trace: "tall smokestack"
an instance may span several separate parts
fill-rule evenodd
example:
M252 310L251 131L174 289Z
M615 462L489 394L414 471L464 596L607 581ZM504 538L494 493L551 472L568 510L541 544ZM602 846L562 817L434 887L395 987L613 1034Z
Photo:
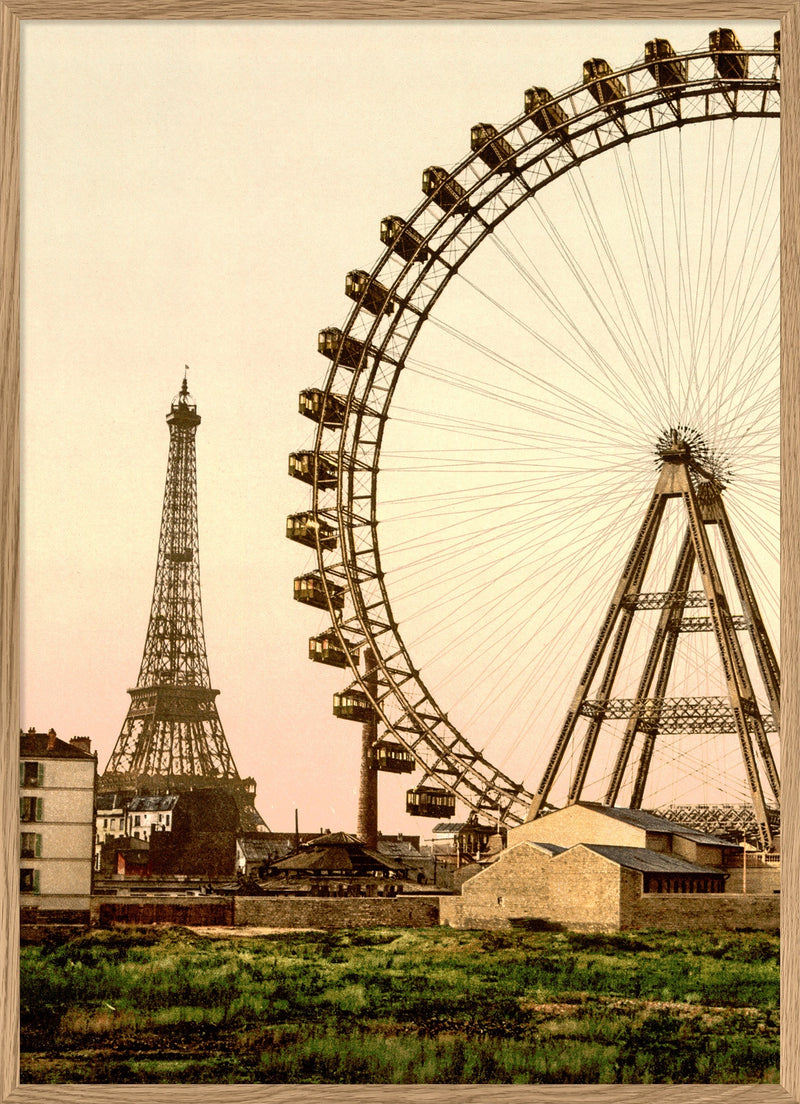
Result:
M366 847L373 849L377 849L378 831L378 773L373 761L372 746L377 741L377 717L373 714L372 718L362 724L362 746L358 809L357 835ZM365 683L370 693L374 696L377 691L377 668L374 654L371 649L365 648Z

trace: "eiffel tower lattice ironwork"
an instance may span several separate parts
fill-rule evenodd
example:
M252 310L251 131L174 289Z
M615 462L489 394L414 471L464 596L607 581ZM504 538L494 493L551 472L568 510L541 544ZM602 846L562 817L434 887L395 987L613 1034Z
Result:
M542 811L569 746L577 746L576 728L581 718L586 724L569 787L567 803L579 802L603 724L613 720L626 722L608 781L604 804L616 805L625 779L630 777L630 807L641 807L658 734L736 733L761 847L772 851L775 809L767 806L764 789L766 783L779 810L780 781L768 734L780 732L780 670L722 498L722 483L697 436L682 428L666 435L658 445L661 467L655 490L526 818L533 821ZM666 693L681 632L713 631L728 697L668 698ZM670 498L680 498L685 506L686 525L668 591L649 593L642 590L667 503ZM634 615L641 610L660 610L641 669L635 696L615 699L612 694ZM707 530L716 525L742 613L732 614L720 566ZM738 633L748 631L768 710L762 716ZM693 572L699 573L703 590L689 590ZM705 605L707 617L688 616L686 610ZM628 771L636 745L640 748L635 770Z
M128 691L132 699L123 726L99 786L102 791L177 792L211 785L222 786L235 796L246 828L264 824L254 807L255 781L240 778L216 707L217 690L211 687L203 628L199 569L195 436L201 421L185 378L166 418L171 436L152 605L143 656L136 686Z

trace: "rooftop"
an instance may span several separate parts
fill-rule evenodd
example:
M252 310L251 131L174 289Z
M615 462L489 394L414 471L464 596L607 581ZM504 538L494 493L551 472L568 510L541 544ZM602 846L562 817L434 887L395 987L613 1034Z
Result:
M132 799L128 807L129 812L155 812L172 810L175 806L178 800L179 795L171 794L159 795L137 796Z
M721 875L720 869L702 866L674 856L642 848L606 845L578 844L600 855L623 867L647 873L702 874Z
M39 733L29 729L26 733L20 732L20 759L74 759L94 761L95 757L93 753L82 748L75 743L64 741L58 738L53 728L47 733Z
M693 842L720 847L728 846L727 842L719 838L690 827L644 811L640 809L621 808L589 802L579 802L582 806L595 810L613 818L651 832L667 833L689 839Z

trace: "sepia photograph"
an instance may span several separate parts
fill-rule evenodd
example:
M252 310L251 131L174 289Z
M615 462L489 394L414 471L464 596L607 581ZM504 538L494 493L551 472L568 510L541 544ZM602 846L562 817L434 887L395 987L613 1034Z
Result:
M20 1081L21 1085L780 1085L781 645L781 28L777 19L676 20L25 20L21 35L19 942Z

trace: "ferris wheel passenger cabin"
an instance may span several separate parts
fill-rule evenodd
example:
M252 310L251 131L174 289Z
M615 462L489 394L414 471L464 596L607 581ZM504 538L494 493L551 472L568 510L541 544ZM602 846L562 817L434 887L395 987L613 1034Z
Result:
M514 148L506 138L501 136L493 125L484 123L479 123L471 128L471 148L490 169L512 172L516 170L516 159L514 155Z
M338 327L329 327L319 332L318 339L318 351L333 361L338 356L338 362L341 366L353 368L358 366L364 351L364 343L350 336L345 336Z
M455 813L455 798L453 794L439 787L428 786L420 784L407 791L406 800L406 811L409 815L437 818L451 818Z
M321 609L328 609L328 603L322 578L318 572L311 572L294 578L294 591L293 596L296 601ZM336 609L342 609L344 604L345 587L337 584L329 583L328 588L331 605Z
M657 85L663 88L684 84L688 76L688 61L678 58L671 44L667 39L656 38L645 43L645 60L647 68Z
M312 548L320 547L331 550L337 546L337 534L335 529L324 521L315 520L309 511L287 516L286 533L287 538Z
M408 261L413 260L424 262L429 258L429 251L424 245L424 239L414 228L407 225L405 220L397 216L387 216L381 221L380 239L383 244L387 245L404 260Z
M746 79L748 75L748 54L742 50L741 44L734 31L728 28L721 28L710 33L709 38L709 48L711 52L715 68L720 78L726 80Z
M623 100L626 94L626 88L620 78L614 75L614 71L605 59L595 58L584 61L583 70L583 84L592 96L600 106L608 107L610 112L616 114L625 113L625 104L618 102Z
M317 475L317 486L324 488L336 487L337 482L337 467L332 458L322 456L318 457L311 449L289 454L289 475L313 486L315 474Z
M359 659L359 649L353 641L347 641L350 655L350 661L347 653L341 645L334 631L330 630L319 635L309 638L309 659L314 661L344 669L352 662L358 665Z
M568 128L566 124L569 118L568 114L561 104L552 102L553 98L548 89L540 87L531 87L525 91L525 112L543 134L561 127L559 137L565 140L568 136Z
M466 189L442 167L432 166L423 170L422 185L422 190L425 195L432 197L435 203L445 212L454 213L467 210L469 206L465 199Z
M346 399L342 396L330 393L326 397L325 392L318 388L311 388L301 391L299 397L299 413L318 423L322 423L327 426L339 426L343 424L346 406Z
M345 293L349 298L358 303L375 316L382 314L391 315L394 311L394 301L387 288L372 278L365 270L354 270L346 274Z
M372 744L371 755L372 764L375 768L382 771L394 773L412 773L416 767L416 762L412 754L399 743L382 739Z
M333 694L333 714L340 718L361 722L369 722L375 719L375 711L368 697L364 691L357 689L352 689Z

